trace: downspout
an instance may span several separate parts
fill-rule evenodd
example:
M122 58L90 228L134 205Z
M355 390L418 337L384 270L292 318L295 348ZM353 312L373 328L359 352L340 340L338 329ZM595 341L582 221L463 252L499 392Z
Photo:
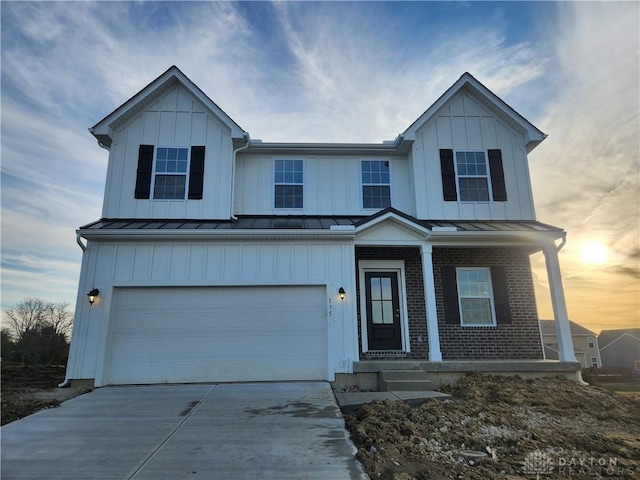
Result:
M81 238L81 234L78 233L76 237L76 240L78 244L84 253L85 249L86 251L86 246L82 243Z
M230 216L233 221L239 219L234 215L235 193L235 181L236 159L237 153L248 148L250 144L250 137L248 132L245 132L246 144L234 150L232 156L232 163L231 194L231 199Z

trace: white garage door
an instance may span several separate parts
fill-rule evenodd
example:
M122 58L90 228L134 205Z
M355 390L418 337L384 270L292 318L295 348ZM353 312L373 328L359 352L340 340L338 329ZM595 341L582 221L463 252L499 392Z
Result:
M312 286L273 287L215 287L131 288L115 289L104 384L251 381L286 380L325 380L327 368L327 324L325 287Z

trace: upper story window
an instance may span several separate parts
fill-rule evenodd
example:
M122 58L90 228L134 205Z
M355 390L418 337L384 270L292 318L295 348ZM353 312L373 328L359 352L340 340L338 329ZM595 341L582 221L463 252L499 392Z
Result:
M490 269L486 268L457 268L456 275L460 306L461 325L466 326L490 326L495 325L495 319L491 281Z
M460 201L487 202L490 198L487 163L484 152L480 151L473 152L467 151L457 151L455 154L457 177L460 196Z
M362 195L362 204L364 209L382 209L390 206L390 183L389 162L376 160L362 160L361 165Z
M595 348L595 341L592 337L588 338L588 344L589 348Z
M274 208L280 208L299 209L303 208L303 192L304 186L303 177L303 161L295 159L276 159L274 166Z
M139 145L138 162L134 197L137 199L180 200L187 198L191 200L198 200L203 198L205 156L205 146L179 147L156 147L152 145Z
M157 147L154 172L154 176L153 199L184 199L186 191L186 183L188 167L188 148L166 147Z
M450 149L440 149L440 157L444 201L483 202L496 201L507 201L507 196L501 150L497 149L482 151L456 151L454 156L454 151Z

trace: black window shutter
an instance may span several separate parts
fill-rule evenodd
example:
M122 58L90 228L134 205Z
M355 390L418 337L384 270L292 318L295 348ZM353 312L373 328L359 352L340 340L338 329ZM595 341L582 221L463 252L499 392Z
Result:
M204 168L205 158L205 146L191 146L191 157L189 181L188 199L202 199L203 193Z
M444 201L457 201L457 194L454 161L453 150L449 149L440 149L440 158Z
M150 197L151 180L152 176L153 165L154 145L140 145L139 150L136 183L134 197L137 199L149 199Z
M507 195L505 183L501 150L497 149L492 150L488 150L488 155L492 186L493 196L494 201L507 201Z
M442 283L445 312L445 322L448 324L460 324L460 316L458 296L456 273L456 267L444 266L441 269Z
M505 267L499 266L493 266L491 270L496 320L497 324L508 324L512 323L511 311Z

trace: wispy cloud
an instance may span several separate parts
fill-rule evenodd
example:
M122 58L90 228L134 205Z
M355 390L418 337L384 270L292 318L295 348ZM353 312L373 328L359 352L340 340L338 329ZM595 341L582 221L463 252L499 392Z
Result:
M637 267L638 215L638 3L522 3L516 10L507 3L461 2L282 2L278 3L176 2L2 2L2 207L3 307L32 294L34 284L46 299L74 301L81 252L75 242L75 228L99 218L108 156L86 130L175 63L253 137L271 141L322 141L381 142L403 131L464 72L468 71L551 136L530 157L539 219L568 228L570 241L561 254L572 309L584 299L572 295L591 285L571 283L585 268L579 264L577 243L595 235L610 246L613 265L595 280L633 289L632 274ZM544 291L545 273L534 260L539 287ZM527 29L518 14L522 7L527 9Z
M539 218L564 227L568 232L568 242L561 255L570 313L576 321L594 324L623 322L637 324L640 307L640 265L638 261L640 205L639 137L640 33L639 24L640 6L636 3L595 3L568 2L556 4L559 13L554 26L555 50L549 79L556 96L538 125L551 135L531 156L531 170ZM586 240L598 240L608 247L608 267L586 267L580 259L580 249Z

